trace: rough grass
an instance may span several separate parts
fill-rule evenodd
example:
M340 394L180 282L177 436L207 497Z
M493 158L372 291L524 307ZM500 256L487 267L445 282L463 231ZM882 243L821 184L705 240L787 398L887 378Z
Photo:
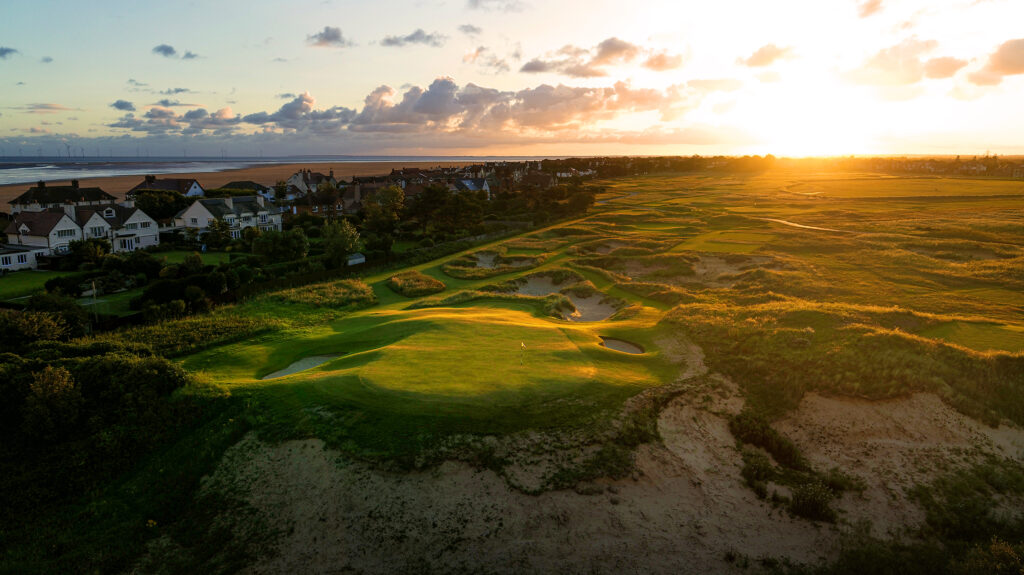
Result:
M441 281L416 270L412 270L394 275L388 281L388 286L397 293L411 298L434 294L445 290L447 286Z
M266 297L285 303L304 304L316 307L328 307L338 309L358 309L370 306L376 303L376 297L371 287L361 280L340 280L293 288L273 293Z

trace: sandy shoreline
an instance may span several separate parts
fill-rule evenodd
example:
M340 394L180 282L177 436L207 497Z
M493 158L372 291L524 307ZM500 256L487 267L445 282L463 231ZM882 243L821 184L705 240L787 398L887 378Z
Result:
M272 185L278 181L286 179L301 168L326 173L333 168L336 177L342 180L348 180L355 176L385 175L395 168L423 168L464 166L472 162L324 162L322 163L304 163L269 165L257 165L244 168L217 172L202 172L171 174L166 177L181 178L194 178L205 188L216 188L235 180L250 180L267 185ZM125 193L144 179L142 175L89 178L80 179L82 187L99 187L120 199L124 199ZM33 183L0 186L0 212L10 212L9 202L32 187ZM66 185L67 181L53 181L53 185Z

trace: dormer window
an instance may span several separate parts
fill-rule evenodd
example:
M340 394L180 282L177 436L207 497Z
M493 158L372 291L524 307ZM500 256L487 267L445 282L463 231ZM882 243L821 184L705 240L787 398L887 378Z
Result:
M115 212L113 208L107 208L104 212L104 217L107 218L112 218L115 216Z

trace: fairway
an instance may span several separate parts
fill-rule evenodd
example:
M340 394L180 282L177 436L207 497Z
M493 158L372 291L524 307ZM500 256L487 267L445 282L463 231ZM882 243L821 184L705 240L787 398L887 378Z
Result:
M879 177L813 178L797 187L826 197L794 200L793 175L783 172L738 180L701 175L663 176L606 181L608 190L588 216L405 269L404 281L430 287L422 296L397 294L389 272L366 278L368 288L328 283L261 296L234 308L234 316L273 321L278 327L256 338L211 348L183 359L184 367L261 405L273 436L313 433L355 453L396 454L407 452L413 436L418 446L444 441L452 433L509 433L538 426L554 429L597 429L637 393L673 383L689 367L661 346L678 328L673 317L700 317L715 308L737 326L753 325L737 302L774 301L790 310L777 320L757 319L768 330L807 329L826 347L845 321L883 331L895 327L875 309L909 310L922 315L906 324L916 335L986 353L1021 352L1024 321L1008 304L1020 304L1021 280L1008 271L1024 260L1020 244L990 243L969 218L923 196L930 189L943 196L1013 192L1013 183ZM554 302L613 302L615 314L601 321L573 322ZM880 211L875 200L896 190L921 198L923 203ZM1022 204L1005 196L999 201L980 199L970 204L977 218L990 209L1004 218L1006 206ZM565 284L542 280L526 296L516 295L514 287L544 274L570 278ZM623 340L648 352L640 355L624 354L600 345L603 337ZM261 378L305 359L316 366L267 381ZM871 234L840 234L818 228L871 230ZM732 326L718 346L735 345ZM357 308L345 304L359 294ZM949 299L954 291L969 297Z

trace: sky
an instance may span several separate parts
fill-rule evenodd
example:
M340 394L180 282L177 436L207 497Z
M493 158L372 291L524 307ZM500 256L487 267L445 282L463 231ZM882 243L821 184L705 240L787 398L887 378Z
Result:
M227 1L181 2L4 0L0 22L0 156L68 155L271 156L322 154L381 155L661 155L774 154L778 156L894 154L1024 154L1024 0L529 0Z

